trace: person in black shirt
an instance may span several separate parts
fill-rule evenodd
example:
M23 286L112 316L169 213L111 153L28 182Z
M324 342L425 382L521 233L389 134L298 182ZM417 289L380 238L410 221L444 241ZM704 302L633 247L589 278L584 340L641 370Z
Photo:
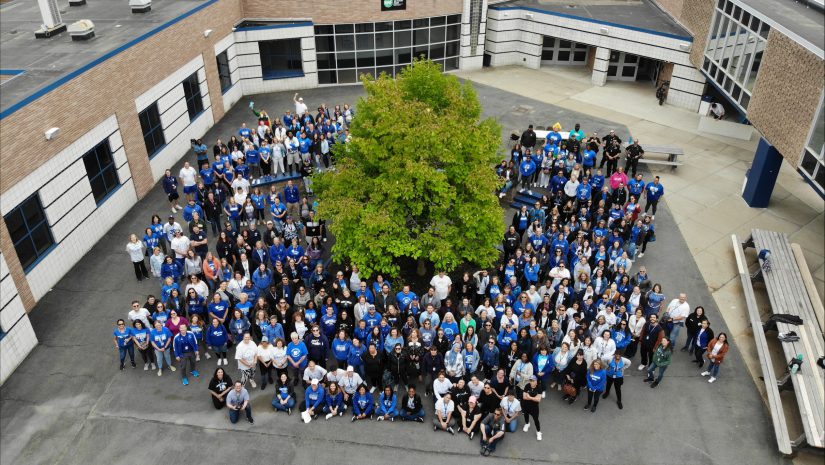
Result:
M536 142L536 135L533 129L533 124L529 125L527 130L522 133L520 141L523 149L530 149L530 150L534 149Z
M639 159L643 157L644 153L643 148L639 144L639 140L634 140L634 142L626 148L626 156L625 173L632 173L631 177L635 178L637 171L637 167Z
M539 403L541 399L541 389L538 384L536 376L532 376L528 385L523 389L521 405L525 420L525 424L522 431L529 432L531 416L536 426L536 436L538 441L542 441L542 436L539 418Z
M409 385L407 393L402 397L399 412L400 410L399 418L400 417L402 421L417 421L423 423L425 414L421 398L416 392L416 385Z
M605 136L601 139L603 144L604 150L602 159L599 166L600 169L603 168L607 160L607 149L612 145L615 140L621 145L621 139L616 135L614 130L611 130L609 134ZM605 175L609 177L609 174Z
M475 396L470 396L468 399L468 403L466 408L458 407L461 415L459 422L459 430L467 434L472 440L479 427L482 417L481 409L478 405L478 402Z
M616 137L606 144L604 153L606 158L607 164L605 176L608 177L617 170L619 157L620 158L621 153L620 140ZM604 163L605 159L604 157L602 163Z
M516 230L515 226L511 225L508 230L504 235L503 243L503 247L505 254L505 259L511 258L515 253L521 242L521 237Z
M215 409L222 409L225 404L225 400L226 396L233 387L234 385L231 378L222 368L218 367L215 372L208 386Z

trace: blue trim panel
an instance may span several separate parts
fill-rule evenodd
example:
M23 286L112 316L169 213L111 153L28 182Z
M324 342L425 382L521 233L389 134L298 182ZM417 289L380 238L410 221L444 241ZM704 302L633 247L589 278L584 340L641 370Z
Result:
M17 75L25 73L25 70L13 69L0 69L0 75Z
M238 28L235 29L236 32L250 31L261 30L299 27L314 26L314 23L310 21L302 22L287 24L276 24L261 26L254 26Z
M693 43L693 37L687 36L683 36L667 33L631 26L605 21L557 12L548 11L537 8L524 6L510 7L502 7L492 6L487 9L500 10L523 10L528 11L571 19L611 26L661 36L690 42Z
M14 104L4 111L0 112L0 120L9 116L57 88L128 49L204 9L216 3L221 0L207 0L202 4L162 25L111 51L76 70L51 83L18 102Z

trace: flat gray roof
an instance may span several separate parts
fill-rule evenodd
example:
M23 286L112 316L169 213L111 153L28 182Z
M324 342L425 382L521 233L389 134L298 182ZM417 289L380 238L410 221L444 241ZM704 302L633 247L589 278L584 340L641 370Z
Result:
M780 32L788 35L786 31L798 37L788 36L798 42L800 38L809 44L801 43L807 48L811 45L819 50L814 50L821 58L825 49L825 14L821 11L807 6L801 2L793 0L739 0L747 5L748 9L755 10L761 16L769 19L780 26ZM787 30L782 32L781 28Z
M91 19L95 27L95 37L87 41L72 41L67 31L49 39L35 39L34 32L43 23L36 0L13 0L0 6L0 71L19 70L25 72L3 82L0 92L0 111L4 112L11 107L55 82L84 67L158 27L171 21L189 11L212 2L201 0L154 0L150 13L132 14L127 0L89 0L85 6L69 7L64 0L59 3L63 21L67 25L81 19Z
M523 7L587 19L603 23L615 24L690 39L691 35L658 7L646 0L515 0L495 5L495 7Z

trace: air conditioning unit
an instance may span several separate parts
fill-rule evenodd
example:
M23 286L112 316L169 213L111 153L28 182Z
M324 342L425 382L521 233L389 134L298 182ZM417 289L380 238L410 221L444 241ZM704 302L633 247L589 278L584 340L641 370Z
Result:
M689 43L681 43L680 42L679 47L682 51L689 52L691 49L692 45Z
M86 5L86 0L69 0L69 5L70 7L74 7Z
M58 34L66 30L66 26L63 22L58 8L56 0L38 0L38 4L43 21L41 28L35 31L35 38L48 38Z
M132 13L148 13L151 9L151 0L129 0L129 5L131 8Z
M68 31L73 41L83 41L91 39L95 36L93 21L86 19L75 22L68 26Z

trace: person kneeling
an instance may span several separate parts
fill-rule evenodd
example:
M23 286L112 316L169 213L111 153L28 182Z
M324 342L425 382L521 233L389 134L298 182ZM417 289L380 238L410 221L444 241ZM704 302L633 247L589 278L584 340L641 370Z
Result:
M397 397L391 386L385 386L383 391L379 397L378 404L376 411L376 421L382 421L386 420L393 421L398 414L397 407Z
M354 414L351 421L361 420L369 418L372 418L374 411L374 401L372 395L368 391L365 385L361 384L358 388L356 393L353 397L352 404Z
M433 430L436 431L441 430L446 431L454 435L456 422L453 416L455 405L451 398L451 394L447 391L435 404L435 417L433 420Z

